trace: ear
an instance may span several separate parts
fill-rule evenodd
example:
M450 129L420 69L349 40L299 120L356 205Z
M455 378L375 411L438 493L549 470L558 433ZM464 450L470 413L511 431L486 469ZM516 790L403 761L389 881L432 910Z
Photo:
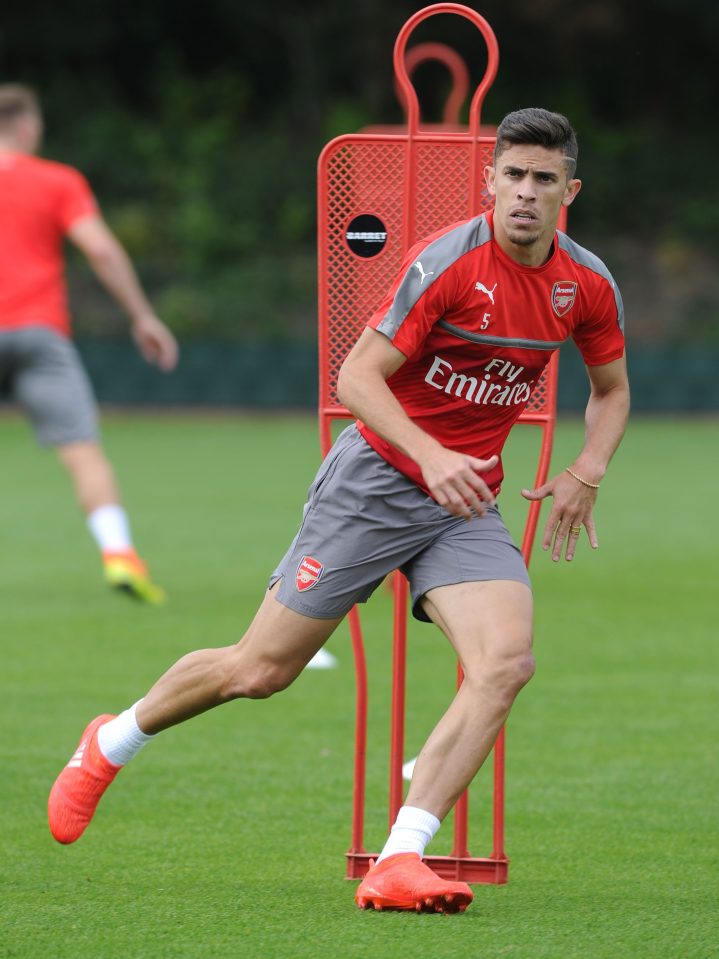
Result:
M574 201L582 186L582 181L578 179L570 179L567 183L564 197L562 201L562 206L569 206Z
M32 153L36 152L42 140L43 128L42 120L39 116L32 114L19 118L16 127L16 138L21 148L22 152Z
M492 197L496 195L495 183L496 171L494 167L488 164L484 169L485 182L489 193Z

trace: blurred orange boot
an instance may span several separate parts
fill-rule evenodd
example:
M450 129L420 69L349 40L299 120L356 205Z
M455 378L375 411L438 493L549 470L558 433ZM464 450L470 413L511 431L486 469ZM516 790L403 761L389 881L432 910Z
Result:
M165 602L166 596L164 590L151 582L147 567L133 549L114 552L107 551L103 552L104 577L110 587L127 594L138 600L154 605L161 605Z

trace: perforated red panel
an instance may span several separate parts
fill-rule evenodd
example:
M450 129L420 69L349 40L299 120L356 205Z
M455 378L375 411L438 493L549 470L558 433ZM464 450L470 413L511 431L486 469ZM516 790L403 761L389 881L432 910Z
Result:
M324 223L320 225L320 339L326 350L326 359L320 368L322 407L339 407L336 396L337 375L344 358L389 287L401 262L404 250L402 242L402 190L405 148L403 143L352 142L351 138L344 138L323 155L324 167L319 170L327 191ZM387 229L387 244L377 256L364 259L351 251L345 236L352 220L363 212L378 216Z
M544 371L534 388L526 407L519 419L520 422L529 418L531 414L540 414L553 413L554 409L556 387L554 383L556 375L556 356Z
M491 208L491 199L483 189L483 169L491 160L495 140L484 136L478 144L467 135L454 134L414 140L392 135L359 134L339 138L327 145L319 161L319 266L320 410L327 415L344 415L344 411L336 396L336 381L342 362L391 285L411 244L455 221L466 219ZM376 256L362 257L350 249L346 236L349 225L360 214L371 214L381 221L388 236L384 248ZM545 412L548 400L553 402L546 373L538 383L524 415Z
M471 170L471 142L451 143L418 143L416 150L415 210L413 242L418 240L444 226L471 216L469 190L472 177ZM486 147L482 150L487 156L491 156L492 147ZM482 203L479 212L489 208L488 204Z

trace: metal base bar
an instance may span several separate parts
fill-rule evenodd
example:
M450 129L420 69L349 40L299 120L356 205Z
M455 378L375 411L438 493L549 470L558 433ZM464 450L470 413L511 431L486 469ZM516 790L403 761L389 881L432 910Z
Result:
M471 883L500 884L507 883L509 860L505 858L499 859L472 857L466 858L458 858L450 856L426 856L422 859L435 873L444 879ZM376 859L380 853L353 852L346 852L347 862L346 878L352 880L361 879L368 871L371 859Z

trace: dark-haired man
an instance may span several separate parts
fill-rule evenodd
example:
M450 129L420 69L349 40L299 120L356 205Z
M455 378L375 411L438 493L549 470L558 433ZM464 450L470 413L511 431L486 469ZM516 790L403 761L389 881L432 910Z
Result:
M144 358L169 372L177 362L177 343L168 328L157 318L140 285L129 258L101 216L86 179L74 168L34 156L44 131L36 93L23 85L0 85L0 393L6 393L27 412L40 443L55 448L59 459L71 477L77 498L102 555L105 579L111 587L154 605L164 601L164 592L151 582L146 566L136 553L114 474L99 440L97 405L87 376L70 338L70 319L67 307L62 246L65 237L79 248L102 283L129 315L132 334Z
M495 501L502 479L501 448L554 349L571 336L583 354L591 383L585 443L572 463L539 489L523 491L528 500L554 497L542 544L555 559L573 559L583 525L592 547L598 546L592 511L600 482L624 432L628 409L621 298L602 262L555 229L559 212L574 200L582 184L574 177L578 144L565 117L535 108L508 115L499 127L494 164L486 170L487 187L495 199L494 212L446 228L411 248L394 285L343 364L338 386L341 399L359 420L342 433L323 463L310 490L301 529L274 574L257 615L238 645L191 653L172 667L137 704L117 717L100 716L87 727L76 754L57 779L49 799L50 827L56 839L67 844L81 836L104 790L124 764L154 734L230 699L266 697L290 684L356 601L364 602L388 573L399 567L409 578L415 617L435 623L448 637L464 669L464 682L419 755L407 797L380 857L356 890L357 905L406 909L464 910L473 897L469 885L441 880L421 860L426 845L483 762L518 693L532 675L532 600L526 568L501 519Z

